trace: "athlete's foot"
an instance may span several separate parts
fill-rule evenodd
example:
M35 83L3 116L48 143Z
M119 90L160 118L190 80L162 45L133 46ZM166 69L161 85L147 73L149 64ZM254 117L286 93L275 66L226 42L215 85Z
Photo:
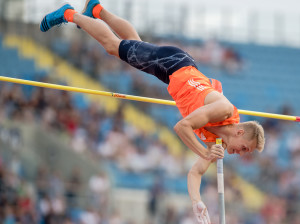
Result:
M53 27L59 25L63 23L68 23L68 22L73 20L73 16L75 12L73 7L71 5L67 4L66 4L57 10L51 13L46 15L43 19L40 25L40 29L42 32L46 32L47 31Z
M100 18L100 13L103 7L100 5L100 1L98 0L86 0L85 7L82 12L83 15L93 18Z

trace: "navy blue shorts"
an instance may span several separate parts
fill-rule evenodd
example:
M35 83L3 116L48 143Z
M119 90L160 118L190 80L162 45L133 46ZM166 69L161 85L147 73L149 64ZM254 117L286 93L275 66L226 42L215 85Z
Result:
M168 85L170 81L168 77L176 71L183 67L190 66L198 67L195 64L194 59L187 53L176 47L170 46L159 46L152 44L140 41L132 40L122 40L119 47L119 55L121 59L129 64L134 67L140 70L153 75Z

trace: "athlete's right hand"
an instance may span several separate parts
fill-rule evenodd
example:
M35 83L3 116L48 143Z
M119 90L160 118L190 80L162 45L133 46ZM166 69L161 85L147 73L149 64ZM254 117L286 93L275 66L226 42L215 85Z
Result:
M216 144L214 145L210 148L208 148L208 158L209 160L222 159L224 158L224 147L223 149L222 145L218 145Z
M210 218L206 207L205 205L202 201L198 201L200 202L194 204L193 207L193 211L197 219L197 222L200 224L211 224Z

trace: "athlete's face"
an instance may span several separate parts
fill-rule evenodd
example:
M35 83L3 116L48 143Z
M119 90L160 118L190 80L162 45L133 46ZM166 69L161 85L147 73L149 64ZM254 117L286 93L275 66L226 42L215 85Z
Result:
M244 132L243 130L238 130L234 137L231 137L227 143L227 150L229 154L238 154L241 156L245 155L247 153L251 153L255 150L256 146L256 141L254 140L249 140L245 137Z

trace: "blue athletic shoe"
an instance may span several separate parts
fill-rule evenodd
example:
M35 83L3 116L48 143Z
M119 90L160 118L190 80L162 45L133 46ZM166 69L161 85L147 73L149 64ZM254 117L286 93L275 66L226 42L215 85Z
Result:
M57 25L59 25L63 23L67 23L67 22L64 17L64 12L68 9L74 9L71 5L67 4L66 4L57 10L51 13L46 15L43 19L40 25L40 29L42 32L46 32L47 31L53 27Z
M85 7L82 12L83 15L93 18L96 18L93 15L93 8L98 4L100 4L100 1L98 0L86 0Z

